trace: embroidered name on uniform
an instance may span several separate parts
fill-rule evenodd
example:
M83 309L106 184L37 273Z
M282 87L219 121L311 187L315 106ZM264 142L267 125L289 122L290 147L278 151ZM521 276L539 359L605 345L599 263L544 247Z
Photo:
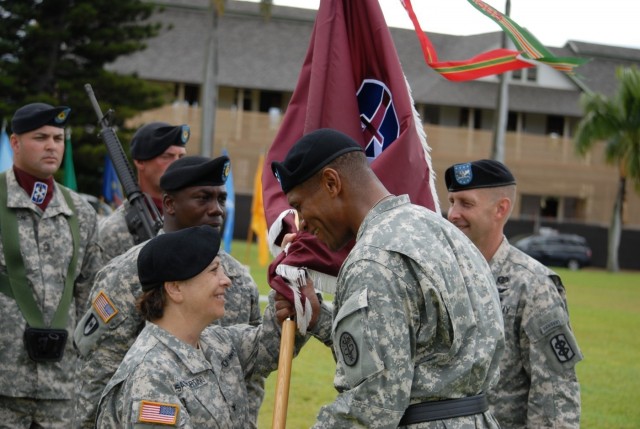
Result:
M340 337L340 341L339 344L342 355L346 365L351 366L356 365L358 358L358 350L357 345L352 335L348 332L344 332Z
M100 317L105 324L109 322L118 312L116 308L110 300L102 290L94 300L92 304L93 307Z
M559 334L550 339L550 344L558 360L563 363L571 360L575 355L575 354L566 338L564 334Z
M548 322L543 325L540 329L542 334L544 335L550 331L557 327L562 326L562 321L559 319L555 319L553 320Z
M174 404L160 403L143 400L141 402L138 421L140 422L155 423L167 425L172 425L176 423L179 410L179 404Z
M48 189L48 185L45 183L37 181L34 185L31 196L31 201L37 204L41 204L44 202Z
M177 393L181 393L184 388L195 389L207 384L208 383L204 377L205 376L198 376L189 380L181 380L175 383L174 384L174 389Z

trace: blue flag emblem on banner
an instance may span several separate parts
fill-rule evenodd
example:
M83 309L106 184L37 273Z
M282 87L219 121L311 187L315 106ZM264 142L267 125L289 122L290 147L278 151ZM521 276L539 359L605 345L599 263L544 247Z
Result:
M378 156L398 138L400 131L400 126L399 122L393 101L392 94L385 84L380 81L371 79L365 79L357 93L357 98L360 112L361 128L363 133L365 144L365 151L366 155L371 161Z

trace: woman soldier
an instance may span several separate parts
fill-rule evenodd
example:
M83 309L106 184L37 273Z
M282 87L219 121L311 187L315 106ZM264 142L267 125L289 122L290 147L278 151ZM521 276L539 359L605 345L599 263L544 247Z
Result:
M104 391L99 406L97 421L97 428L134 428L158 425L191 428L213 427L240 428L249 427L245 420L246 384L242 381L256 373L266 376L277 367L280 338L279 323L294 311L287 301L278 300L278 312L274 311L272 303L266 307L262 326L238 325L230 327L208 326L224 315L225 290L232 284L224 272L217 255L220 244L220 234L211 226L199 226L159 235L151 240L141 251L138 257L138 270L143 292L138 302L138 309L147 321L145 326ZM311 286L302 290L310 300L317 317L320 306ZM296 351L303 344L306 338L298 334L296 338Z

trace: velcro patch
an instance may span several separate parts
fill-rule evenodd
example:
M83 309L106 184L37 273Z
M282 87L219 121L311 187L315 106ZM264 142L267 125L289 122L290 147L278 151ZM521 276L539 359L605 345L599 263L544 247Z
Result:
M352 366L356 364L358 360L358 348L356 343L352 335L348 332L344 332L340 337L339 345L345 364L349 366Z
M140 406L138 422L153 423L168 425L173 425L176 423L180 407L178 404L171 404L154 402L150 401L142 400Z
M118 312L116 308L110 300L102 290L98 295L92 303L92 306L105 324L109 322Z
M564 334L559 334L550 339L550 344L552 349L558 360L562 363L570 361L576 355L572 348L569 342Z

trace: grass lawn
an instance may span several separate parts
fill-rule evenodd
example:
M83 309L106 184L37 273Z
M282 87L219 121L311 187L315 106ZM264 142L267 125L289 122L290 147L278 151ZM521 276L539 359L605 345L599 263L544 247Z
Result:
M567 289L571 323L585 358L577 367L582 394L582 411L581 428L588 429L611 428L637 428L640 421L640 393L638 388L640 376L640 340L633 331L640 328L640 272L628 272L611 274L601 270L587 269L576 272L557 269ZM312 338L293 363L286 428L294 429L307 428L312 425L321 406L332 401L336 394L333 388L334 361L330 350ZM234 241L231 253L240 261L250 266L252 276L258 284L262 295L270 291L266 281L266 268L258 265L256 246L250 246L247 254L246 242ZM267 379L265 399L260 414L258 424L260 429L271 428L274 400L276 371Z

